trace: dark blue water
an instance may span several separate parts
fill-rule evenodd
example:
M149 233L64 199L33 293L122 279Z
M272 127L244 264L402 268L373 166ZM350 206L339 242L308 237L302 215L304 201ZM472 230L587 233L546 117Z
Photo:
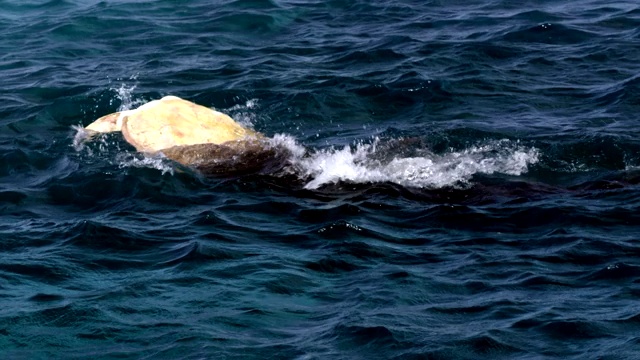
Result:
M640 359L640 5L635 1L456 1L266 0L188 1L0 0L0 358L363 359ZM139 154L117 134L102 135L89 142L78 142L83 127L104 114L132 108L170 93L226 113L292 150L287 167L272 173L207 177L163 159Z

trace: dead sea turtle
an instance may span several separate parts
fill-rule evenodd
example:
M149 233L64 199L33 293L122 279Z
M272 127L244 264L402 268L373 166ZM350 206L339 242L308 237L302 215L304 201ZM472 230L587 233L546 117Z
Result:
M168 158L184 165L191 166L205 173L220 174L243 172L255 172L267 169L271 171L276 164L281 164L287 156L286 149L272 146L264 135L240 125L227 115L175 96L166 96L161 99L149 102L136 109L118 112L101 117L86 127L89 132L108 132L121 131L125 139L139 151L149 154L162 153Z

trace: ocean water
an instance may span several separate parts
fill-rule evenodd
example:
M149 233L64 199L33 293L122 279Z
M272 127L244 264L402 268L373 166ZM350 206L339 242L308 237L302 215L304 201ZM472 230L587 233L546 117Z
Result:
M639 359L640 355L640 6L637 1L224 0L219 1L113 0L0 0L0 357L4 359L93 358L112 359ZM286 167L274 172L208 177L158 156L141 155L116 132L82 142L83 127L104 114L132 108L170 93L223 112L292 151Z

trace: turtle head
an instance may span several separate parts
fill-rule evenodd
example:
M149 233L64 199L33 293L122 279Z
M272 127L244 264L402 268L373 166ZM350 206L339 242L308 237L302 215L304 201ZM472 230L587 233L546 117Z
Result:
M123 118L127 115L128 111L123 111L110 114L102 117L98 119L86 127L85 129L90 131L102 133L121 131L122 128Z

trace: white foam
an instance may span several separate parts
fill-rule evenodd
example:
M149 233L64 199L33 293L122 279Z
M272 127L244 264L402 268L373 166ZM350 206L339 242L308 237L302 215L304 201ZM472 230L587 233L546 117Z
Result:
M308 189L316 189L324 185L345 181L355 183L391 182L406 186L424 188L439 188L449 186L459 186L468 184L473 175L499 173L517 176L527 172L528 166L538 162L539 154L536 148L522 146L517 142L507 140L491 141L485 144L471 147L462 151L453 151L443 154L428 153L420 157L394 157L389 161L378 160L376 142L369 144L360 144L354 147L332 148L318 151L307 157L298 157L293 160L306 178L310 179L304 187Z

